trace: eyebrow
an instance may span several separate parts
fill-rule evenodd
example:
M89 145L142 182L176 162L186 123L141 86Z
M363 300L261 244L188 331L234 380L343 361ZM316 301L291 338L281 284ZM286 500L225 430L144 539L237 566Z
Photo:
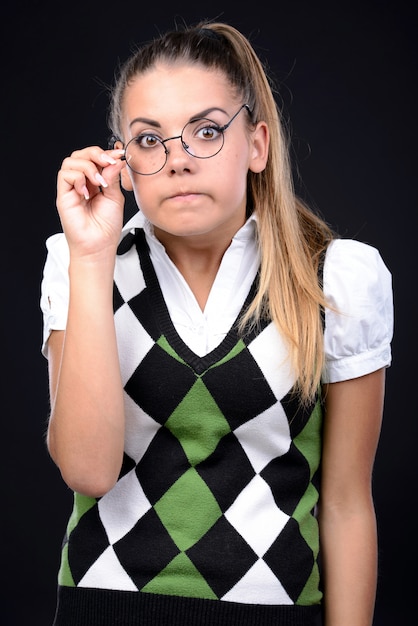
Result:
M161 128L161 124L157 121L149 118L143 117L135 117L129 124L129 129L136 123L142 123L157 128ZM219 107L210 107L192 116L189 120L189 122L196 119L205 117L215 111L219 111L227 115L229 114L223 109Z

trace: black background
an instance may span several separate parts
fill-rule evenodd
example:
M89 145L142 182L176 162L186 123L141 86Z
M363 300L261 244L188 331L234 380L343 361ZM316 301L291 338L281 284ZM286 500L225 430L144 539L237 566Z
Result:
M44 435L48 411L46 360L40 354L42 323L39 305L40 282L45 255L45 238L60 229L55 207L55 181L61 160L73 150L95 143L105 146L108 133L106 124L107 100L106 86L113 81L115 66L129 55L133 46L182 21L194 22L203 17L231 22L248 36L280 86L280 94L292 134L296 189L342 234L377 246L393 275L395 306L395 331L392 367L388 370L385 415L374 475L374 489L380 536L380 569L375 626L397 626L411 623L409 617L416 600L416 523L414 517L417 488L415 459L417 426L415 370L417 309L416 292L416 22L411 4L400 2L240 2L182 3L170 4L109 1L105 4L98 2L7 2L2 5L2 207L2 287L3 402L1 551L2 585L1 621L4 626L48 626L52 623L60 546L71 504L71 495L45 450Z

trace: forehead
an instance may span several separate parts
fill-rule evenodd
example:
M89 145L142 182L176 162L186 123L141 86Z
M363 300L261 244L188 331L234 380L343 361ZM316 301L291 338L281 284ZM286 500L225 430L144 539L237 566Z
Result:
M232 87L224 73L216 69L208 69L201 65L165 64L160 63L135 78L126 89L124 96L122 112L124 117L124 121L128 123L138 115L160 120L168 120L179 116L183 119L193 116L197 112L212 106L220 106L224 107L237 101Z

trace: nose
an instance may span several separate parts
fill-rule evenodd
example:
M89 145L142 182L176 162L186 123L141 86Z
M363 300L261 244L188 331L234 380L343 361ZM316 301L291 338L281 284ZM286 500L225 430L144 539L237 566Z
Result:
M165 139L161 142L164 146L168 154L169 152L169 151L166 145L166 142L171 141L176 139L180 139L181 141L181 145L186 152L189 147L184 141L182 135L178 135L180 136L175 136Z
M169 168L173 171L189 169L191 155L188 151L189 146L184 141L182 135L181 135L168 138L163 141L164 146L166 150L166 157ZM180 143L172 143L169 149L165 142L172 141L172 140L180 139Z

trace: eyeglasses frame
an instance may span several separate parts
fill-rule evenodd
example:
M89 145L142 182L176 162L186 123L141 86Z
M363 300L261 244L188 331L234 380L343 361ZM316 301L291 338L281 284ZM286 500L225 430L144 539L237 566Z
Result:
M249 105L245 103L239 109L230 119L227 123L222 126L217 126L215 122L209 118L194 118L185 124L180 135L171 137L161 140L156 137L157 141L161 143L165 152L165 162L159 169L152 173L146 174L139 172L130 165L126 157L126 151L130 143L135 140L141 135L138 135L129 140L125 147L125 153L121 158L121 160L125 161L130 169L137 174L144 176L150 176L158 173L164 168L167 163L169 151L165 144L171 140L180 139L184 150L192 157L202 159L207 159L216 156L222 149L224 145L224 133L243 109L246 109L251 117L251 111ZM183 141L183 133L186 127L191 123L200 119L207 120L215 125L216 130L222 134L222 143L220 147L213 155L201 157L193 154L188 151L189 146Z

